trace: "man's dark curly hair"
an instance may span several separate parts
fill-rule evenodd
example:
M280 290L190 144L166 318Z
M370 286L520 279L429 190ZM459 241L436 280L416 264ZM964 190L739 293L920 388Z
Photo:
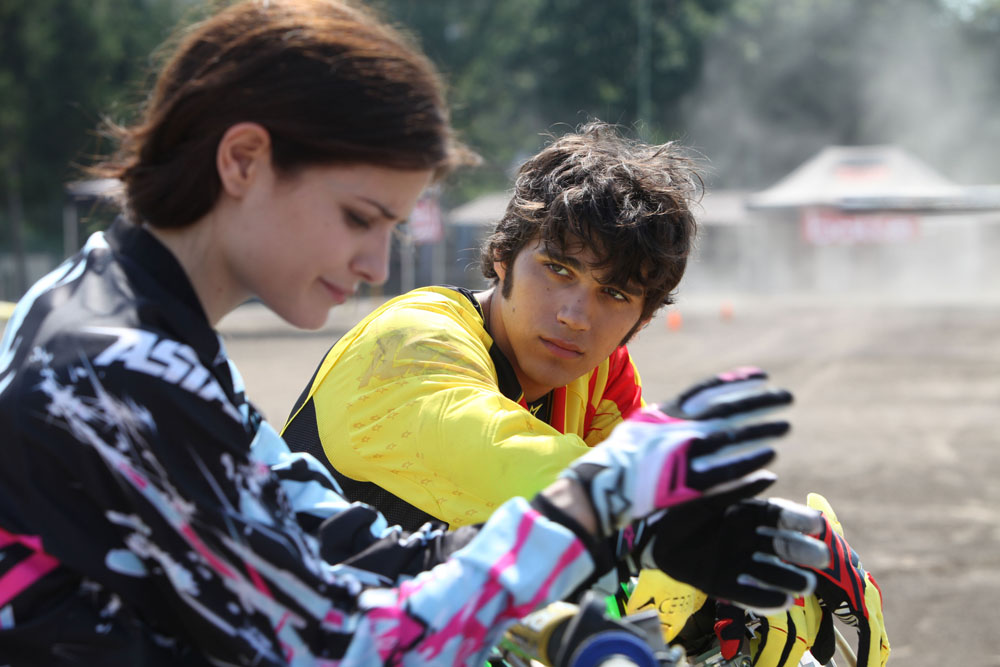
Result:
M513 194L504 215L481 248L481 270L487 279L498 282L494 261L510 267L522 248L540 238L544 244L565 254L570 247L581 243L599 258L595 267L608 284L625 286L631 283L642 287L645 296L640 322L652 316L660 307L673 303L673 292L682 277L696 232L696 223L690 206L702 193L703 183L692 159L674 142L654 146L625 137L615 126L595 121L555 139L518 169ZM502 286L506 297L510 287Z

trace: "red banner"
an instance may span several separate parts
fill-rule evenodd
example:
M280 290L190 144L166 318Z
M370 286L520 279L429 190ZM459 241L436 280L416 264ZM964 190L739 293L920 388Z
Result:
M849 213L837 209L819 208L808 208L803 211L801 219L802 238L809 244L822 246L833 245L882 244L906 242L919 236L920 218L914 214L885 212L879 213Z
M437 197L433 196L425 196L417 202L408 220L408 226L410 235L415 244L437 243L443 238L444 228L441 209Z

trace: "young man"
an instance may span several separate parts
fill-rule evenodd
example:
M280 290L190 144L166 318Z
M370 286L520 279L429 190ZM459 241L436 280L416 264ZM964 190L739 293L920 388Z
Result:
M683 274L696 229L690 205L702 185L692 163L675 144L652 146L629 140L607 125L595 123L555 140L520 168L508 209L482 249L482 271L494 286L480 293L453 287L425 287L393 299L363 320L331 348L298 401L282 434L292 448L306 451L327 463L349 499L374 505L392 522L412 531L429 520L455 528L484 521L496 507L512 496L530 495L545 487L567 464L609 436L613 428L643 405L640 379L625 344L671 297ZM639 595L675 595L640 582Z
M508 210L483 249L483 270L495 287L480 293L449 287L422 288L388 302L346 334L328 353L297 404L283 434L290 444L328 462L349 497L379 507L390 521L412 529L431 519L456 527L482 521L508 497L544 487L568 463L605 438L616 424L642 404L640 379L624 344L666 303L681 278L696 229L689 205L700 184L691 164L674 145L650 146L625 139L609 125L593 124L555 141L521 167Z

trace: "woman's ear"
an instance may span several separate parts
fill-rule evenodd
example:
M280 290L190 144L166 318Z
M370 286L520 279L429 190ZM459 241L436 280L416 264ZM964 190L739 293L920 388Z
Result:
M256 123L242 122L228 128L219 143L217 150L217 167L223 191L236 198L244 196L255 178L259 178L263 170L271 168L271 144L270 135L264 127Z

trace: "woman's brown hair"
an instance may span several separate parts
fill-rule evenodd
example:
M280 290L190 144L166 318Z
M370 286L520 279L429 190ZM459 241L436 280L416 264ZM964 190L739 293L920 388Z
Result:
M216 202L221 190L215 159L218 144L227 129L238 122L257 122L271 134L273 164L281 175L309 165L366 164L399 169L433 170L438 177L475 158L455 140L439 76L430 61L404 36L368 11L339 0L249 0L226 8L186 30L172 55L162 68L140 121L131 127L112 128L120 148L112 158L90 169L97 176L122 180L126 206L131 218L159 227L184 227L204 216Z

